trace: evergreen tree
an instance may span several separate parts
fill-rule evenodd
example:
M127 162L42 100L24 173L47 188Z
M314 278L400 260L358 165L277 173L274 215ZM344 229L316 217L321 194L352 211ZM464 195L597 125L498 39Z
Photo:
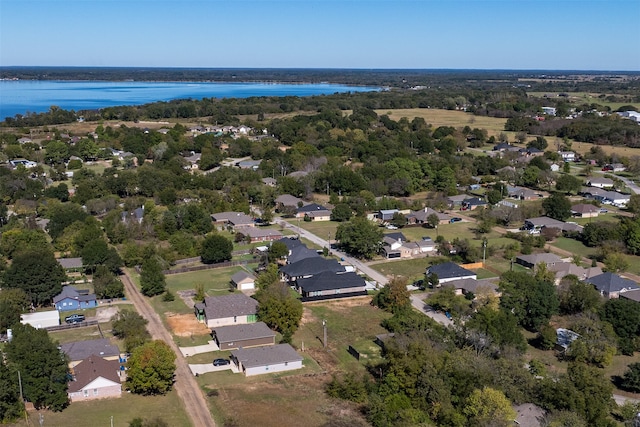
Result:
M166 285L165 276L162 271L162 268L156 257L153 256L148 258L143 262L140 277L141 287L142 293L146 296L153 296L161 294L165 291Z
M55 295L59 294L62 289L62 282L67 278L63 268L56 260L52 252L47 249L35 249L22 252L15 256L11 265L5 272L3 279L4 285L8 288L19 288L25 291L34 305L39 306L50 303Z

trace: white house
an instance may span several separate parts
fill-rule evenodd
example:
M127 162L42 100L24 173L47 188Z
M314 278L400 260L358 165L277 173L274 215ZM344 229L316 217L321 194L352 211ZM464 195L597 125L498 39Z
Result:
M60 325L60 314L58 310L50 310L52 311L47 311L25 314L21 315L21 323L26 325L26 323L37 329L46 328Z
M303 367L302 363L303 359L288 343L262 347L238 349L231 352L231 360L237 367L238 371L243 372L247 376L280 372L299 369Z
M121 381L121 374L120 363L116 360L106 360L94 354L85 359L72 369L72 379L69 383L68 388L68 396L72 402L87 400L91 400L108 397L120 397L122 392Z

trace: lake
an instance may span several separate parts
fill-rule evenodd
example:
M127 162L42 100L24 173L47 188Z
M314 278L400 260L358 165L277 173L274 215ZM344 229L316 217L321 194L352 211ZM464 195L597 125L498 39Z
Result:
M376 87L363 87L324 83L313 84L253 83L246 82L230 83L208 82L134 82L78 81L20 81L0 81L0 120L20 114L46 112L53 105L68 110L98 109L111 106L128 105L137 105L159 101L189 98L198 99L214 97L219 98L243 98L257 96L306 96L350 92L376 91L381 89Z

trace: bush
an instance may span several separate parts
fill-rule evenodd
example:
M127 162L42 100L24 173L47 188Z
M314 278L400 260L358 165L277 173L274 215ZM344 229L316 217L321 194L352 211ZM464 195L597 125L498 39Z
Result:
M166 290L163 296L162 300L165 302L170 302L175 300L175 297L173 293L168 290Z

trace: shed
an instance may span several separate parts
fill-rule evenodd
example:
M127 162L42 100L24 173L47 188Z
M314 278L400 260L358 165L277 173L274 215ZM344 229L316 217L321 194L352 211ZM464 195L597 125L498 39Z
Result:
M231 360L237 367L239 371L243 372L248 376L286 371L303 368L303 358L288 344L279 344L277 345L247 349L239 349L231 352Z
M230 325L213 328L213 336L218 345L221 350L228 350L269 345L274 345L275 341L276 333L269 328L264 322L256 322L256 323L237 325Z
M255 289L255 283L256 277L251 274L244 271L240 271L231 276L231 283L239 290L250 290Z
M47 311L24 314L21 315L21 324L28 324L37 329L46 328L60 325L60 314L58 310L50 310L52 311Z

